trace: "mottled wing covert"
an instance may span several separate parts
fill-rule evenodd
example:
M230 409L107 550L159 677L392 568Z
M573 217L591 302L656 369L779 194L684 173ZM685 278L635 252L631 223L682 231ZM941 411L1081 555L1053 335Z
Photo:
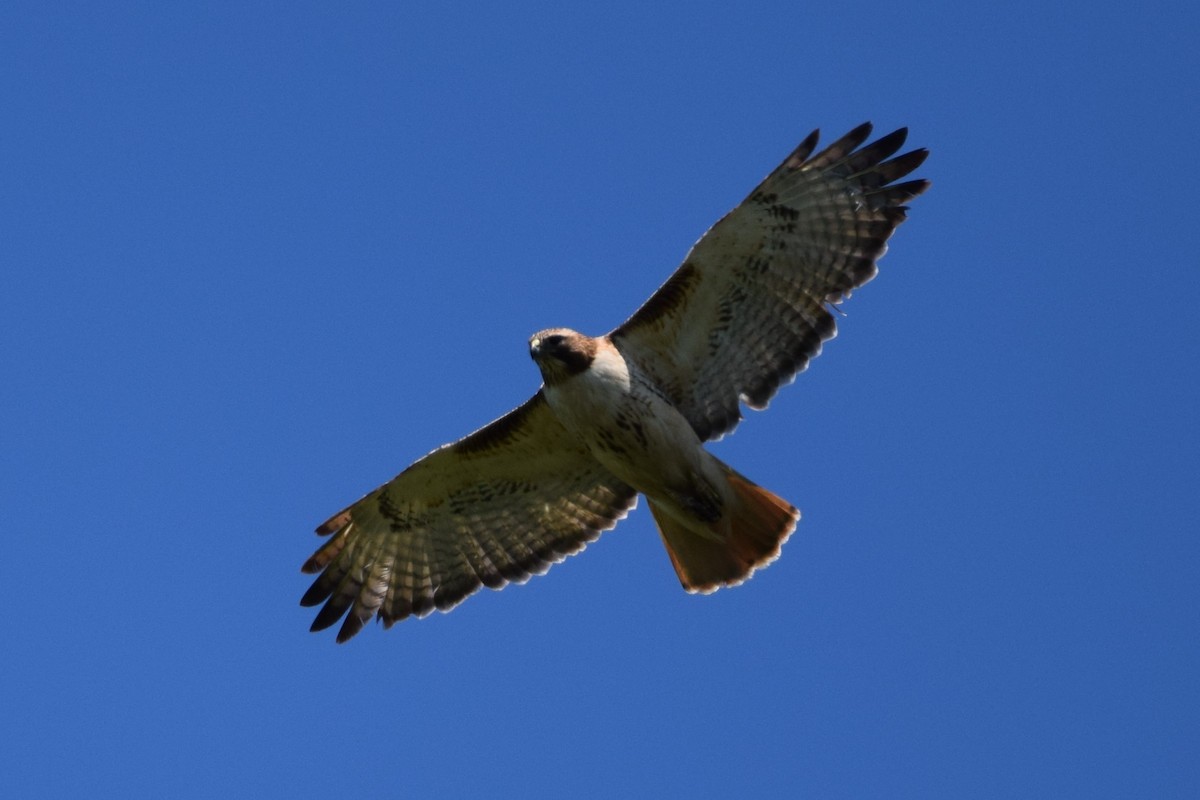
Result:
M316 532L332 537L303 566L303 572L321 573L300 602L307 607L324 603L311 628L315 631L329 627L346 615L336 640L344 643L377 613L386 627L407 617L449 610L482 586L497 589L511 582L521 583L581 549L626 515L636 502L636 492L613 476L567 435L539 392L519 408L459 441L431 452L389 482L325 522Z
M905 217L906 203L929 187L925 179L893 184L919 166L928 154L922 148L891 159L904 143L908 131L902 128L860 149L872 131L869 123L860 126L814 156L819 134L815 131L737 207L719 221L696 243L677 272L628 320L610 334L615 344L657 382L704 440L718 438L733 429L741 419L739 400L756 409L764 409L779 387L801 372L837 330L831 308L874 277L888 239Z

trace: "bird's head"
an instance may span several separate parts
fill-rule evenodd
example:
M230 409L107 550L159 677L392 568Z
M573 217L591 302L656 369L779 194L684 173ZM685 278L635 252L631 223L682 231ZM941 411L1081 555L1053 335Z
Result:
M596 340L572 330L564 328L551 328L539 332L530 337L529 344L531 357L539 367L545 381L549 384L586 370L591 364L597 349Z

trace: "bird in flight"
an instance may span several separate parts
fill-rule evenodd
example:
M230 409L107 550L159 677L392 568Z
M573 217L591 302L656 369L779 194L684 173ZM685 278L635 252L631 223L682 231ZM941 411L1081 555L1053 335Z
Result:
M928 151L920 148L896 157L908 134L903 128L864 146L873 128L866 122L817 153L818 131L814 131L741 203L704 233L672 276L630 318L607 334L594 338L563 327L542 330L529 339L529 352L544 383L523 405L458 441L438 448L318 527L317 534L330 537L301 568L318 576L300 602L305 606L323 605L311 627L316 632L343 620L336 641L345 642L377 615L385 625L450 609L483 586L495 589L539 575L612 528L644 494L682 588L700 594L739 584L776 558L801 515L790 503L746 478L705 450L702 444L732 431L742 419L740 404L760 410L835 336L834 308L875 275L889 238L906 216L906 203L929 188L926 180L898 181L923 163Z

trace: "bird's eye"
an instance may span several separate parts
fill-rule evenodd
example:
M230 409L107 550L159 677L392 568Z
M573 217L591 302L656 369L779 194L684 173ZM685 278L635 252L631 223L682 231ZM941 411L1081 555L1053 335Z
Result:
M564 337L560 335L552 335L547 337L543 341L543 346L554 348L556 348L563 343Z

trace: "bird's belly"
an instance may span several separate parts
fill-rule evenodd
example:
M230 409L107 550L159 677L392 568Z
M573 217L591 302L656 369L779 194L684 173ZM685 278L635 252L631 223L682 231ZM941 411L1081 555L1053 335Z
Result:
M706 452L687 420L668 402L657 393L636 383L624 386L602 381L577 381L564 386L546 388L547 401L565 427L584 443L598 461L619 478L643 493L651 496L679 491L695 484L699 477L711 471Z

